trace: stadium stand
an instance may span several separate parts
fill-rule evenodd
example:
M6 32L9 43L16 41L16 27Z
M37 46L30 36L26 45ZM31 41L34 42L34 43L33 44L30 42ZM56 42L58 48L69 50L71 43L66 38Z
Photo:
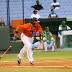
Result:
M7 9L6 0L0 0L0 18L7 22Z
M10 23L12 23L12 20L22 19L23 15L22 8L22 0L10 0L9 4L10 8Z
M61 5L59 10L54 11L59 15L60 18L67 17L72 17L71 9L72 7L72 0L57 0L60 4ZM41 5L44 7L44 10L39 11L39 15L40 14L42 18L48 18L48 16L50 12L51 8L51 2L52 4L53 0L44 0L46 1L42 0L39 0ZM31 0L27 2L28 1L24 0L24 8L27 8L24 10L25 14L24 12L25 16L23 17L27 18L31 18L30 17L29 13L28 16L26 13L30 12L31 15L33 10L29 7L31 7L31 5L35 4L35 1L37 0L32 0L31 2Z
M9 0L9 4L10 8L9 6L10 10L10 23L12 26L12 20L14 20L23 19L23 15L22 6L22 0ZM59 18L70 17L72 17L72 0L57 0L60 4L60 9L59 10L55 10L55 14L56 12L59 16ZM40 4L44 7L44 10L41 10L37 12L40 14L41 18L48 18L48 16L51 11L51 3L54 1L52 0L39 0ZM31 14L32 14L34 9L30 7L35 4L36 4L36 0L24 0L24 19L30 18ZM8 0L0 0L0 18L1 18L7 22L7 2L6 1Z

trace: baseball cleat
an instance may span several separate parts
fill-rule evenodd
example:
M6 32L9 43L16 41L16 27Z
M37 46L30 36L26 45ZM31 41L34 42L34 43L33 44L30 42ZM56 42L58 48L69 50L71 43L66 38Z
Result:
M60 48L62 48L62 45L60 45Z
M30 65L33 65L35 63L33 62L29 62Z
M19 65L20 63L22 62L18 60L19 61L17 61Z

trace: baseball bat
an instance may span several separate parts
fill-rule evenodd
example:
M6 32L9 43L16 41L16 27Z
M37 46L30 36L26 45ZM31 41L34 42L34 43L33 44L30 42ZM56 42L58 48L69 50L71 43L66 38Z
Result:
M1 59L8 51L12 46L9 46L9 47L0 58Z

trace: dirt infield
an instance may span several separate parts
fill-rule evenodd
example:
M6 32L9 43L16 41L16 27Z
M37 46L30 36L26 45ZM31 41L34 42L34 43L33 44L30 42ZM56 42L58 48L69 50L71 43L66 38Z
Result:
M36 60L35 62L34 60L34 65L29 65L29 62L27 61L22 61L20 65L18 65L16 61L0 61L0 69L8 69L21 68L26 68L30 69L28 68L35 69L72 69L72 60Z

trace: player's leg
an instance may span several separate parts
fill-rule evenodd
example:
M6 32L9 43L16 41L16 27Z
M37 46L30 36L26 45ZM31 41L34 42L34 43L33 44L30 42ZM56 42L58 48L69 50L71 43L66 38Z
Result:
M62 35L58 34L58 36L60 39L60 47L62 47L62 39L63 39Z
M35 60L33 59L33 55L32 46L33 38L27 37L25 34L24 36L23 40L24 38L23 42L26 46L26 49L25 47L27 54L27 56L29 60L29 62Z
M52 42L52 51L56 50L55 49L55 42Z
M28 37L23 34L21 34L21 40L23 41L24 45L24 47L20 52L18 56L19 58L23 58L23 57L25 53L26 51L27 53L27 54L29 61L33 61L33 54L32 47L32 43L30 42L30 38Z
M34 58L33 60L33 56L32 45L34 38L35 37L29 38L30 41L29 42L27 46L28 46L27 54L29 61L30 64L33 64Z
M18 55L18 62L20 65L21 60L25 54L26 52L26 45L24 45L22 49L20 51ZM21 36L21 40L23 41L24 44L24 34L22 32Z
M39 41L37 42L33 44L32 43L32 47L33 49L38 46L38 48L39 50L41 46L41 42Z
M39 40L38 49L42 48L41 47L41 42Z
M55 42L52 41L49 45L47 45L48 48L52 48L52 51L56 50L55 49Z
M44 42L43 43L45 50L46 53L47 51L47 44L48 43Z
M26 52L26 48L25 50L26 46L25 44L22 49L21 48L19 55L18 53L18 58L21 59L23 58Z
M33 56L32 46L31 39L33 42L33 39L28 37L29 38L24 40L26 41L24 41L26 45L27 56L29 60L29 62L33 62L34 61Z

